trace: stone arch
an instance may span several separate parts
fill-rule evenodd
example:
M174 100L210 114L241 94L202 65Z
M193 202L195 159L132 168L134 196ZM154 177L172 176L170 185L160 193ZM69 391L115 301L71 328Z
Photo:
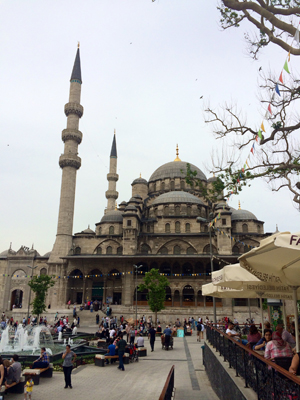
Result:
M114 226L110 226L109 229L109 235L113 235L114 233Z
M152 262L150 266L150 270L154 268L155 269L159 269L158 264L157 262Z
M170 233L171 229L170 228L170 223L166 223L165 226L165 233Z
M23 295L23 290L19 288L16 288L18 289L11 290L10 303L10 307L11 311L14 307L13 306L17 307L15 308L20 308L21 305L22 307Z
M205 298L202 294L202 290L198 290L197 295L197 305L198 307L202 307L205 306Z
M244 233L248 233L248 224L244 223L242 226L242 232Z
M173 274L180 274L181 276L181 267L179 263L177 262L175 262L172 267L172 270Z
M47 269L46 268L42 268L40 271L40 276L43 275L47 275Z
M89 281L87 286L89 286L91 290L91 298L94 302L95 300L99 301L103 301L104 285L104 283L102 271L97 268L88 272L87 277L88 281ZM97 311L96 309L98 309L99 305L95 304L95 311Z
M163 246L162 246L159 251L158 254L168 254L168 250L167 247Z
M179 245L175 245L173 249L173 254L176 255L180 255L181 253L181 247Z
M117 249L117 255L122 255L123 253L123 247L121 246L120 245Z
M187 206L187 215L190 216L191 216L192 212L192 207L191 206Z
M84 302L83 283L84 273L79 269L74 268L69 270L67 274L67 291L65 301L66 304L69 300L73 303L78 302L76 303L80 304Z
M180 216L181 207L178 205L176 206L175 207L175 216Z
M180 301L180 293L178 289L175 289L173 296L173 303L175 307L179 307L181 306Z
M188 247L186 253L187 254L192 254L190 255L194 254L197 254L197 252L194 247Z
M121 279L122 277L122 276L121 272L117 269L113 268L115 269L110 270L108 274L108 277L111 279Z
M165 291L166 295L164 305L167 306L172 306L172 292L170 287L168 285L165 289Z
M160 270L160 273L167 275L171 275L171 267L169 263L167 262L163 262L165 263L162 263L159 270Z
M195 299L194 290L191 285L185 285L182 291L182 296L183 300L182 305L185 306L194 306Z
M236 245L234 245L232 249L232 253L235 254L240 254L240 250L238 246Z
M199 274L203 274L205 273L205 269L202 262L196 262L194 269L194 273L198 275Z
M164 206L164 214L165 216L169 216L169 206L165 205L167 206Z
M137 291L137 288L134 289L133 298L133 303L135 306L136 302L136 291L137 293L137 305L148 305L147 297L148 291L147 289L143 291Z
M109 255L113 254L112 247L113 246L107 246L106 250L106 254Z
M145 243L144 242L141 246L141 254L147 254L151 253L151 249L150 246Z
M191 231L191 227L190 223L186 223L185 226L185 231L186 233L190 233Z
M15 270L11 275L12 280L14 278L25 278L27 276L26 272L22 269L19 269Z
M106 248L107 246L111 246L114 250L114 252L117 252L117 248L122 245L118 242L119 241L109 238L101 241L95 248L93 252L93 254L105 254L106 252ZM101 250L96 250L99 248L101 248ZM99 251L100 253L97 252Z
M181 225L179 221L176 221L175 224L175 233L180 233L181 231Z
M188 276L192 275L193 273L193 267L191 263L188 262L184 264L183 263L182 270L183 275Z
M204 254L210 254L210 244L208 244L204 246L203 251ZM212 246L212 254L217 254L217 250L215 246L213 244Z
M80 246L76 246L74 250L74 254L77 255L81 254L81 247Z

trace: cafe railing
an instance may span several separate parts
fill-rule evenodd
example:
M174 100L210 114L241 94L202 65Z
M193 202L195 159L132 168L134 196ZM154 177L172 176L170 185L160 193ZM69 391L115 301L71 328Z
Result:
M216 350L229 364L229 368L233 368L236 372L236 376L242 377L245 382L245 388L251 387L256 392L258 400L293 400L300 399L300 379L274 363L274 362L267 360L262 356L256 352L248 348L212 326L207 325L206 330L207 339Z
M174 366L173 364L169 373L165 384L161 394L159 398L159 400L171 400L173 396L174 386Z

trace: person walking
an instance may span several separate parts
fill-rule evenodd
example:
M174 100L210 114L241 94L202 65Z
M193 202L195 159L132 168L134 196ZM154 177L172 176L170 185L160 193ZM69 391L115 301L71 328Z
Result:
M154 350L155 339L156 331L152 326L149 330L148 334L148 338L150 339L151 352L155 351Z
M120 334L120 339L117 344L116 349L117 351L118 349L119 363L118 369L122 370L123 371L125 370L123 362L123 358L125 351L125 349L127 345L126 341L123 338L123 333Z
M24 396L24 400L27 400L27 394L29 398L29 400L33 399L32 398L32 392L34 384L33 380L33 376L29 375L25 385Z
M169 348L172 332L169 326L167 324L166 328L163 333L164 333L165 337L165 349L168 350L169 350Z
M75 361L77 356L71 349L70 345L66 345L66 350L62 357L64 361L63 364L63 368L65 380L65 387L63 388L68 388L69 386L72 390L71 378L71 376L73 365L73 364Z
M132 326L130 332L130 344L134 344L135 336L135 329L133 325Z

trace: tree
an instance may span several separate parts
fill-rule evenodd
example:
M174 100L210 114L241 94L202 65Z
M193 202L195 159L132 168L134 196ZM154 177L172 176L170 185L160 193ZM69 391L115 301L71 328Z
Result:
M28 284L31 289L35 294L35 297L31 305L33 305L33 311L32 309L33 314L38 316L46 310L46 305L45 303L47 292L50 287L54 286L55 282L53 278L51 276L47 275L42 275L40 276L35 276L30 280Z
M145 273L144 282L138 286L138 291L148 290L147 297L148 304L151 310L151 311L155 313L155 326L157 322L157 313L165 308L164 304L166 296L165 290L169 283L168 279L163 275L160 274L158 269L153 268L148 272Z
M246 32L245 37L250 47L249 50L253 58L256 60L259 50L271 43L275 44L295 55L300 55L300 49L288 44L288 38L294 37L296 32L296 27L299 22L295 20L300 16L300 0L222 0L218 8L221 14L221 25L224 30L233 27L239 27L242 22L246 20L256 27L260 33L252 37Z

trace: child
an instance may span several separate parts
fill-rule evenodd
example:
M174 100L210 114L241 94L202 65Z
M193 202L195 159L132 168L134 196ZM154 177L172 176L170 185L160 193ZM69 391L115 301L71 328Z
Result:
M31 397L34 384L33 380L31 375L28 375L27 378L26 385L25 383L24 396L24 400L27 400L27 393L28 395L30 400L33 398Z

